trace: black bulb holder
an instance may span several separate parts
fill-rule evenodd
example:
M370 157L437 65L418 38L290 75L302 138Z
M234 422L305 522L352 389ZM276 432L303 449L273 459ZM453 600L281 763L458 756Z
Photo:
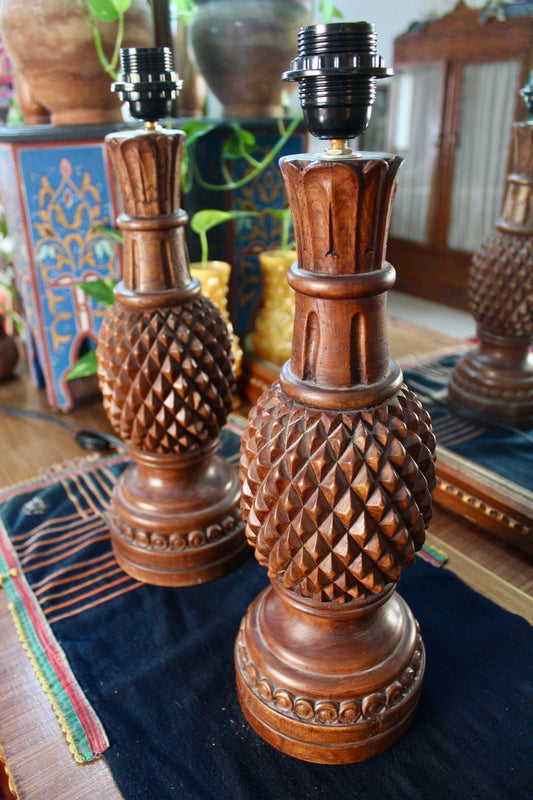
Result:
M177 96L184 83L173 70L171 49L167 47L139 48L121 48L120 59L121 70L117 81L112 84L111 90L117 93L121 101L128 103L132 117L150 123L156 122L171 113L172 102Z
M320 139L350 139L361 135L368 126L376 92L376 80L391 76L393 71L383 65L383 59L377 55L377 39L374 25L366 22L316 24L301 28L298 37L298 55L291 63L291 68L282 75L283 80L300 81L300 101L306 126L312 135Z

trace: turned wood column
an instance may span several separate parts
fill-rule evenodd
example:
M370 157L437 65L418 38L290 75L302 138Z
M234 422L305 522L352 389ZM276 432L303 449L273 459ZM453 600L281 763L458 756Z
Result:
M162 129L151 120L143 130L109 134L106 143L121 192L124 211L116 221L124 236L124 276L115 289L115 302L105 315L97 344L98 374L105 409L115 430L127 444L132 460L117 483L109 511L111 538L117 562L133 577L150 583L175 586L201 582L219 576L235 566L247 554L239 506L240 490L236 469L217 454L221 430L231 409L235 381L230 336L225 322L214 304L200 293L200 283L190 277L185 237L186 213L180 209L180 169L184 133Z
M410 566L423 542L431 511L431 493L435 483L434 440L428 414L402 381L401 369L389 359L386 328L386 292L394 283L394 270L384 259L392 202L401 159L393 155L352 153L346 142L332 142L324 154L285 157L280 162L293 216L298 260L287 277L296 294L294 331L291 360L284 365L279 382L262 394L251 413L241 450L242 509L249 541L259 562L267 568L271 584L251 605L242 622L234 651L240 705L252 727L273 746L297 758L322 763L346 763L371 757L393 744L411 724L419 698L425 666L424 648L417 623L405 602L394 591L403 567Z
M454 368L449 387L449 394L453 400L477 413L505 423L521 426L533 422L533 356L530 351L533 340L533 121L513 124L513 159L512 170L507 179L502 215L495 223L494 232L483 242L473 258L469 276L469 295L470 307L477 324L479 345L467 353Z

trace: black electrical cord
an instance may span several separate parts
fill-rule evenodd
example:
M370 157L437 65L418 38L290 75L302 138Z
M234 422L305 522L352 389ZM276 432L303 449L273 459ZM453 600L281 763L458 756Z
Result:
M74 423L46 413L30 409L22 409L15 407L0 405L0 411L8 415L19 418L42 421L54 424L62 428L72 434L79 446L86 450L96 451L99 450L109 450L123 447L124 443L119 439L111 434Z

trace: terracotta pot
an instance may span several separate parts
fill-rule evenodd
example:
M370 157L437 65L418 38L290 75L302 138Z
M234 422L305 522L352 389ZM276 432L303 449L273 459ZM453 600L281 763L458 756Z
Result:
M51 112L51 120L54 125L89 124L121 120L119 100L110 91L111 78L105 72L97 57L92 32L85 23L74 0L43 0L32 5L30 14L27 0L1 0L0 23L8 51L17 71L21 75L34 99ZM148 0L134 0L125 17L125 31L123 46L153 46L153 19ZM117 23L101 23L100 28L105 52L109 55L113 50L117 27Z
M305 5L297 0L199 0L189 26L190 42L197 66L211 90L224 106L224 116L258 117L278 116L282 113L281 100L282 89L292 89L292 85L281 81L280 76L297 54L297 34L300 27L309 23L310 15Z
M287 282L287 270L297 259L297 251L291 250L283 253L279 250L260 252L259 257L263 280L263 304L257 317L253 337L253 343L255 354L279 366L290 358L292 341L295 307L295 297L294 292Z
M20 110L26 125L37 125L50 123L50 113L35 97L26 80L21 74L15 73L14 78L14 87Z
M211 299L227 322L232 340L232 347L235 363L235 372L238 379L242 372L242 361L243 355L239 340L234 331L230 318L227 303L231 264L221 261L210 261L203 267L199 262L190 264L191 275L199 280L202 288L202 293Z
M11 375L18 361L19 355L15 340L13 336L7 334L4 329L4 320L0 315L0 380L4 380Z

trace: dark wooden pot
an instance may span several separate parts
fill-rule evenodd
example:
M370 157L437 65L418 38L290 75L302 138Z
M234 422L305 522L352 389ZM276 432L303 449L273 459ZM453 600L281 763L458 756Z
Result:
M280 76L297 52L297 29L309 23L309 12L300 0L203 0L199 1L189 27L190 42L196 63L208 86L223 105L224 116L264 117L281 115L281 91L287 84L282 83Z

